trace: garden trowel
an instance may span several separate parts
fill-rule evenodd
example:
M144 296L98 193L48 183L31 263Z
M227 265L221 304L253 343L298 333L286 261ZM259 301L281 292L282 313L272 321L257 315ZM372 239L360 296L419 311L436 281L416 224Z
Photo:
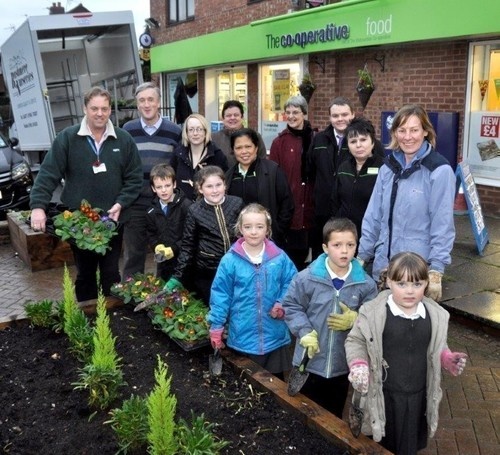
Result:
M349 409L349 425L352 435L356 438L360 435L361 431L364 413L362 408L360 407L360 403L362 395L360 391L354 390L351 405Z
M223 360L221 356L220 351L218 348L214 348L214 352L209 357L209 371L212 376L216 376L220 375L222 371L223 361Z
M157 299L168 292L170 292L166 290L162 290L157 293L151 294L150 294L141 302L137 305L135 306L134 311L135 312L139 311L157 303Z
M303 357L299 366L293 367L289 375L288 382L288 393L290 396L294 396L299 393L309 376L309 372L306 369L309 359L307 353L307 349L304 349Z

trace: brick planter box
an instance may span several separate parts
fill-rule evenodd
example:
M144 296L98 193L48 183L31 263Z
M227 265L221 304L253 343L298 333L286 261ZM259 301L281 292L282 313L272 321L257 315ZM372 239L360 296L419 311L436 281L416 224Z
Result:
M72 252L69 244L51 235L39 232L35 232L22 220L14 213L7 213L7 218L11 244L14 249L26 265L30 268L32 272L54 268L61 267L65 264L71 265L74 261Z

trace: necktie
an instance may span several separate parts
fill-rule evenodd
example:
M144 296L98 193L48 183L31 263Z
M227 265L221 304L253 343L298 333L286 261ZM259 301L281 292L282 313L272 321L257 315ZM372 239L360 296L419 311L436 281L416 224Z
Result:
M340 148L342 143L343 138L344 137L340 135L336 135L338 147Z
M343 287L345 280L340 279L338 278L334 278L333 280L332 278L332 283L335 288L337 291L341 289Z
M168 207L166 204L162 209L164 214L167 215L168 211Z

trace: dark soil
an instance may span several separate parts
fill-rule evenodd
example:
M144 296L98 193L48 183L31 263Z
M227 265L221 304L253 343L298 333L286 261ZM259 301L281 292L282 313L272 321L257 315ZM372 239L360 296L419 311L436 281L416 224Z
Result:
M207 420L216 424L216 436L231 442L223 453L244 455L285 454L343 454L343 450L335 447L294 418L280 407L271 396L257 391L225 365L221 376L214 378L208 374L209 346L187 353L160 331L154 330L149 318L143 313L134 313L129 306L110 310L112 329L117 339L117 349L122 360L125 379L129 385L122 390L121 400L129 398L131 394L146 396L154 386L154 373L158 354L166 361L172 380L172 390L178 401L177 416L190 421L191 409L198 415L204 413ZM116 454L118 447L112 429L102 423L109 419L107 412L99 412L89 420L92 413L87 406L87 391L74 390L73 384L78 378L78 370L81 366L68 351L68 341L64 335L54 333L47 329L35 328L20 324L0 332L0 452L14 455L47 454ZM120 400L112 407L121 407Z

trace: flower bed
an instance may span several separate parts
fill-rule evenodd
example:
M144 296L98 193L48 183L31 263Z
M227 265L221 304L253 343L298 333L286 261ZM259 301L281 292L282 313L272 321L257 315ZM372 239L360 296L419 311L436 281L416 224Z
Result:
M177 413L180 418L190 419L192 409L198 415L204 413L208 421L215 423L216 436L231 442L220 454L286 454L313 453L331 455L344 453L285 411L268 395L256 391L243 379L229 368L224 368L220 377L211 377L208 373L208 348L186 354L158 331L152 330L150 320L142 313L134 313L129 305L110 311L112 334L117 337L117 353L123 360L124 377L128 385L122 392L122 399L128 399L131 393L142 396L149 393L154 383L153 373L158 355L165 360L172 378L172 391L178 399ZM102 424L110 418L106 412L101 411L91 416L92 412L87 406L86 391L75 390L72 384L77 378L78 361L68 352L68 341L66 336L44 329L20 325L6 331L0 331L0 363L2 367L2 386L3 406L0 429L0 447L10 454L115 454L118 449L114 434L109 425Z

